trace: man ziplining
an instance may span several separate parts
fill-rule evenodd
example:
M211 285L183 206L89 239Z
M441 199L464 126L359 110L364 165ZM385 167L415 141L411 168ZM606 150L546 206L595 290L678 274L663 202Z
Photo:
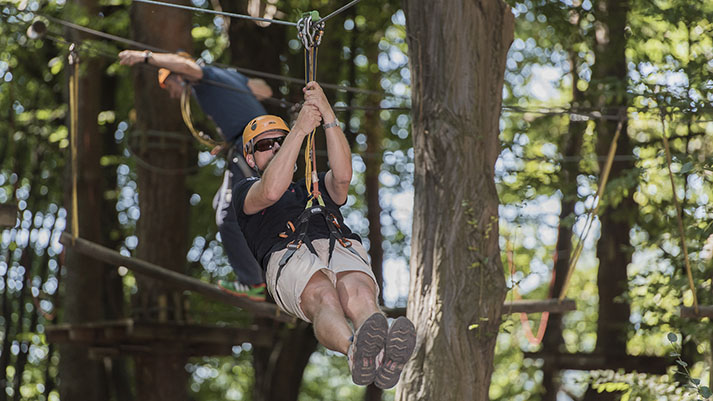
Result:
M412 354L416 341L415 327L407 317L398 317L390 327L377 302L378 284L368 261L368 256L357 235L346 226L339 209L346 201L352 176L351 153L349 145L321 88L316 82L309 82L304 89L305 101L292 130L278 116L264 115L249 121L243 132L243 151L247 164L257 172L258 177L247 177L233 187L233 203L239 223L252 253L264 268L268 290L280 308L290 314L313 324L316 337L324 347L347 355L353 382L359 385L375 384L382 389L391 388L397 383L404 366ZM324 123L330 171L316 175L320 181L308 182L304 179L292 183L294 168L303 141L320 123ZM318 182L323 183L323 193L317 189ZM348 325L347 318L352 322L355 331ZM319 206L311 206L316 199Z
M253 173L245 163L242 153L232 148L240 141L243 128L251 119L267 113L260 101L272 96L272 89L262 79L249 79L237 71L199 64L185 52L174 53L156 53L149 51L123 50L118 56L121 65L131 66L142 63L158 67L158 84L168 92L171 98L179 99L188 84L204 112L211 118L218 128L228 148L228 165L221 186L214 199L213 205L216 210L216 221L228 259L239 281L219 281L219 286L234 295L245 297L257 301L264 301L266 295L263 275L260 266L251 256L231 204L231 189L234 183ZM214 149L213 153L221 149Z

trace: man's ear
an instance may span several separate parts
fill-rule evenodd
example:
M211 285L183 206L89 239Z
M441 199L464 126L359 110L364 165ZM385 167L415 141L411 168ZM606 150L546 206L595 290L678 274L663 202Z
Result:
M247 154L245 158L246 161L250 168L255 168L255 161L252 154Z

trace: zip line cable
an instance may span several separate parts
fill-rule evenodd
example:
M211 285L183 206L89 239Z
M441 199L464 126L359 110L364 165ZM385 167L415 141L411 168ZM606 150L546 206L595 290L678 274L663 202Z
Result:
M319 24L324 22L351 7L357 3L362 0L354 0L349 3L343 6L325 17L319 20L314 24Z
M187 6L171 3L162 2L153 0L132 0L135 2L150 4L180 9L229 17L249 20L261 22L273 23L297 27L297 23L292 22L246 15L227 12L201 8ZM316 22L315 24L319 24L328 20L359 2L360 0L354 0Z
M36 13L37 12L22 11L40 16L46 18L50 21L64 26L69 28L96 36L133 46L156 52L166 52L168 51L146 44L125 38L89 28L60 19L42 14Z
M291 26L296 26L297 24L293 22L251 16L227 12L188 6L151 0L133 0L134 4L135 2L150 4L163 6L181 9L198 12L213 14L229 17L238 18L249 20L279 24Z

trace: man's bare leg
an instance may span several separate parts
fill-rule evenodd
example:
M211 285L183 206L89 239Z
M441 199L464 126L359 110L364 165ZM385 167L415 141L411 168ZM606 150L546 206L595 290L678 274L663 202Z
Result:
M346 271L338 274L336 288L342 308L347 317L352 321L355 329L359 328L368 317L380 311L376 302L376 285L371 277L362 272L356 271Z
M305 288L300 298L303 312L313 323L315 335L320 343L328 349L346 354L351 341L352 332L346 320L337 291L328 277L321 271L314 274Z

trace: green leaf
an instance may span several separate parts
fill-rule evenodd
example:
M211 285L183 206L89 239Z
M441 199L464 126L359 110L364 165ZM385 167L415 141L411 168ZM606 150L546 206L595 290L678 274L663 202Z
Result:
M700 385L700 379L692 378L691 377L691 382L695 385L697 386Z
M699 389L699 394L705 398L708 398L712 396L713 394L713 392L711 392L710 388L706 386L701 386Z
M675 343L679 340L678 339L677 335L671 332L670 331L667 335L667 338L670 342Z
M679 365L683 367L687 367L689 365L684 361L679 359L675 362L679 364Z
M681 168L680 172L681 174L685 174L693 170L694 166L692 162L686 162Z

